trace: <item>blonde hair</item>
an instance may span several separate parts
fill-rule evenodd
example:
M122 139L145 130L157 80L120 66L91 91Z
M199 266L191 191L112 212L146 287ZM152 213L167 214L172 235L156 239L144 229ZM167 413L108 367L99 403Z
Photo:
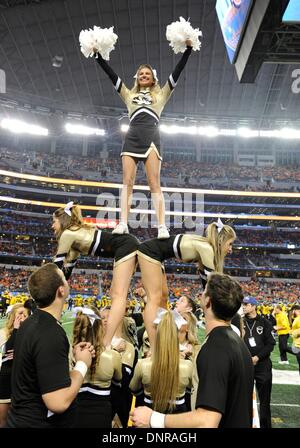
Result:
M92 363L90 368L91 378L92 380L96 372L96 368L99 362L100 356L104 349L103 340L103 329L101 319L96 319L92 325L87 315L83 314L82 311L79 311L76 316L74 323L73 332L73 346L81 342L90 342L94 346L95 350L95 357L92 359ZM96 315L100 317L99 311L94 307L88 307L93 310Z
M194 345L192 346L199 345L198 335L197 326L197 321L196 317L191 313L193 312L186 311L188 312L184 312L180 313L183 318L187 321L187 331L186 338L189 344Z
M60 229L57 235L57 240L59 240L63 232L67 229L75 231L81 228L90 228L95 226L90 224L84 223L80 208L78 205L74 205L70 210L71 216L66 213L64 208L61 207L54 211L53 216L59 220L60 224Z
M213 222L207 226L206 233L206 239L209 244L213 247L214 254L214 258L215 272L219 273L223 273L224 259L226 255L225 250L225 244L231 239L236 239L236 234L233 228L228 225L223 226L219 233L218 230L217 223Z
M131 93L138 93L140 90L140 86L138 80L139 73L141 69L146 68L147 68L151 71L153 78L154 83L153 84L150 88L152 97L153 97L154 102L156 102L156 94L158 94L161 89L159 83L158 85L158 81L155 79L152 67L148 64L141 64L138 68L137 73L136 71L136 76L133 87L132 86Z
M14 329L14 323L16 316L16 311L22 307L26 310L27 314L27 318L29 315L29 311L28 309L24 307L24 304L18 303L14 305L9 314L9 316L6 323L5 328L6 337L9 338L11 335Z
M178 391L179 383L179 344L177 327L173 318L172 314L169 310L163 317L158 326L157 331L154 354L152 356L151 379L151 397L153 401L153 410L161 412L172 411L176 406L175 402Z

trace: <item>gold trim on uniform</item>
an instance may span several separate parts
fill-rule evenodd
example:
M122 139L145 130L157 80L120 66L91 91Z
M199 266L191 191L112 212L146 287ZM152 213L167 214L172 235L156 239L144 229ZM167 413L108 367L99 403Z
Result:
M137 254L137 251L135 251L133 252L128 255L127 255L120 259L116 262L114 262L114 267L118 267L117 266L125 261L126 261L134 256L138 255Z

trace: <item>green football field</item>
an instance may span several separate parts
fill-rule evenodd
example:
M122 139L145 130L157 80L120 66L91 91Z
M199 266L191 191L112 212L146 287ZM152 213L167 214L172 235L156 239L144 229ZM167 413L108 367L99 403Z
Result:
M271 407L272 415L272 424L274 428L299 428L300 424L300 386L291 384L287 385L283 384L273 384L272 391ZM298 371L298 365L295 357L289 354L288 357L290 364L282 366L277 363L280 360L278 346L277 343L271 356L274 370ZM70 312L66 312L62 318L63 326L70 340L71 339L73 324L73 320ZM199 329L200 340L203 341L204 337L204 329ZM0 328L4 327L5 319L0 319Z

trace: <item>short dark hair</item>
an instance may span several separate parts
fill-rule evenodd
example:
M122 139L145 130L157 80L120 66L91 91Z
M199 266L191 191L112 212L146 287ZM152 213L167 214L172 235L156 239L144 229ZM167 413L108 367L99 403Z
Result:
M50 305L55 299L57 291L59 287L64 285L63 279L59 273L59 269L56 264L52 263L48 263L39 268L34 272L30 276L28 282L28 288L31 296L34 300L39 308L44 308Z
M237 311L238 311L242 304L243 298L243 294L242 289L239 283L233 279L228 275L215 273L210 276L206 287L206 291L205 295L210 297L212 306L212 310L215 316L219 319L230 321Z

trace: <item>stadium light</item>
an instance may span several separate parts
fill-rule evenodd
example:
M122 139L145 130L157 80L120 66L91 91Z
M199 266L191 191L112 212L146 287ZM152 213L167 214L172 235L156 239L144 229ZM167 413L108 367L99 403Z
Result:
M173 135L179 134L196 135L200 135L206 137L228 136L229 137L254 138L275 138L296 139L300 138L300 130L287 128L268 130L263 130L253 129L246 127L241 127L237 129L223 128L220 129L214 126L187 126L189 125L182 126L175 124L160 124L160 131L166 134ZM121 125L121 131L125 133L129 130L129 125Z
M265 138L279 138L280 134L280 131L278 130L260 130L259 132L259 136Z
M127 124L122 124L121 127L121 132L127 133L126 132L128 131L129 127L129 125Z
M245 127L240 127L237 132L237 135L244 138L258 137L259 135L259 131L257 130L253 130L249 128Z
M194 126L184 126L172 125L168 126L163 124L161 125L160 126L160 130L165 133L170 134L176 134L180 133L192 135L196 135L197 133L197 128Z
M198 134L201 135L209 137L215 137L219 135L219 129L215 127L211 126L208 126L204 127L198 127Z
M3 118L1 122L1 127L10 131L11 132L19 134L25 133L29 134L34 135L48 136L49 132L47 128L45 128L35 125L24 122L19 120Z
M219 131L219 135L228 136L235 136L237 135L237 131L234 129L228 129L224 128L226 129L220 129Z
M71 134L84 135L88 136L92 135L103 136L105 135L105 129L87 127L87 126L76 124L67 123L65 126L66 131Z
M300 131L295 129L288 128L284 128L280 130L279 137L281 138L292 139L296 139L300 138Z

